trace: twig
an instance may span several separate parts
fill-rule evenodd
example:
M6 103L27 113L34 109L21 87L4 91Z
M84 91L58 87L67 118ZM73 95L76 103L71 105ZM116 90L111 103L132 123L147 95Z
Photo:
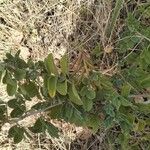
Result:
M40 113L44 112L52 108L60 105L64 103L62 102L63 103L59 103L55 105L46 107L46 108L36 111L31 111L31 110L26 113L25 115L19 118L15 119L8 120L8 121L10 124L19 123L17 122L21 121L26 118L30 116L36 115Z
M138 95L129 95L130 99L131 98L144 97L150 97L150 95L146 94L140 94Z
M150 42L150 38L148 38L148 37L144 35L139 32L137 32L141 37L142 38L143 38Z

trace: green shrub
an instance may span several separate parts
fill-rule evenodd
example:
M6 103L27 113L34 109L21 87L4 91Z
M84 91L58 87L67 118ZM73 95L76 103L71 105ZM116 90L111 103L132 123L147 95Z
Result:
M122 149L137 149L138 143L150 140L149 131L144 130L150 126L150 121L149 117L150 113L150 104L149 102L150 94L150 28L136 18L137 16L129 12L127 16L125 29L120 34L121 39L116 42L115 45L119 59L115 67L117 68L117 72L111 76L107 76L98 68L101 55L104 53L95 48L91 54L91 58L87 57L85 52L81 52L84 57L77 60L74 67L70 67L69 59L67 55L64 55L58 65L55 64L52 54L49 54L45 60L34 62L30 59L26 62L20 58L20 50L14 56L9 53L6 54L6 59L0 64L0 78L3 84L6 84L6 88L8 95L12 97L8 102L0 101L0 115L1 127L4 123L8 122L13 125L9 130L9 137L14 139L14 143L19 143L25 136L25 135L30 137L29 130L34 133L41 133L46 131L53 137L58 137L60 132L57 127L50 123L47 118L62 120L81 126L90 128L95 133L101 128L108 130L113 128L117 128L118 133L115 140L111 142L117 143ZM112 27L111 31L108 30L108 37L110 40L115 27L119 13L124 2L119 0L110 23ZM37 119L33 126L27 128L19 125L19 121L29 116L34 115L38 113L40 117ZM32 99L36 97L40 102L32 106L29 111L26 107L26 101L30 101L32 105ZM137 142L131 143L134 133L137 133L140 137ZM12 111L8 114L7 108L11 108ZM139 12L140 12L144 9L141 5ZM148 16L148 10L143 14ZM112 140L109 134L109 142ZM138 101L142 99L142 103ZM96 66L92 65L96 63Z

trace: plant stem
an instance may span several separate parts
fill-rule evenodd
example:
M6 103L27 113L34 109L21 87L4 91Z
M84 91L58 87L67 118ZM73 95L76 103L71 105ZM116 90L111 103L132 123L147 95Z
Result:
M49 110L50 109L51 109L64 103L62 102L60 103L59 103L55 105L46 107L46 108L39 110L36 111L30 110L24 115L22 117L15 119L8 120L8 121L10 124L19 123L17 122L21 121L26 118L32 116L42 113Z

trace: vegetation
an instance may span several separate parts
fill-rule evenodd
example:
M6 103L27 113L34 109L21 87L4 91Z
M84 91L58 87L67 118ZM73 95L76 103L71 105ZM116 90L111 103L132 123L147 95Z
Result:
M78 58L71 62L69 54L65 54L57 64L55 61L52 54L49 54L44 61L38 61L36 62L30 59L26 62L20 56L20 50L14 56L9 53L6 54L6 58L1 62L0 71L1 83L6 84L6 88L8 95L13 97L8 102L0 101L0 114L1 126L8 121L12 126L9 130L9 137L14 139L14 143L18 143L26 136L31 137L30 133L41 133L46 131L53 137L58 137L60 132L57 127L50 123L49 119L57 119L76 124L76 125L90 128L94 134L99 130L103 130L110 136L106 136L106 140L113 149L141 149L141 143L142 145L142 149L146 150L150 149L150 71L150 25L149 27L150 7L148 1L135 7L134 11L130 11L130 6L134 7L134 3L129 1L128 8L128 12L122 18L121 14L125 13L124 2L125 1L119 0L115 3L115 8L110 18L105 35L108 41L108 42L98 45L90 52L83 50L79 52ZM39 116L33 126L26 128L20 125L19 121L29 116L38 114ZM115 55L118 57L117 62L110 69L103 71L101 70L103 63L114 64L114 60L110 58ZM41 101L34 105L33 105L29 111L25 105L27 101L31 101L35 97ZM123 27L118 36L115 31L115 28L119 22L118 21L118 17L123 20ZM12 110L9 114L8 108ZM112 131L116 131L111 135ZM111 138L115 135L115 139Z

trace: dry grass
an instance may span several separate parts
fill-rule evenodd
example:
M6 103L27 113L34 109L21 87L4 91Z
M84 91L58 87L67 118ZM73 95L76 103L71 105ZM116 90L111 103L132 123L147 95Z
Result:
M67 49L67 38L72 32L73 28L74 18L73 13L77 13L76 12L79 6L76 5L76 2L63 2L50 0L46 0L40 1L35 0L27 1L29 0L23 1L15 0L14 2L10 1L6 1L0 5L0 16L1 20L0 29L0 38L1 42L0 49L4 51L8 50L14 51L20 49L29 56L28 51L30 51L33 58L40 59L46 56L48 52L53 52L56 58L60 58L60 57Z
M74 54L78 57L76 52L85 49L90 52L94 48L100 43L102 44L104 51L113 50L112 44L107 42L106 34L106 30L112 9L112 2L109 0L101 0L97 1L91 0L0 0L0 58L2 58L6 52L10 52L14 53L20 48L22 57L26 59L31 57L36 60L44 59L48 53L52 52L55 58L60 59L63 54L67 51L71 56ZM36 135L32 141L28 139L28 138L17 145L13 145L12 141L7 138L7 131L10 126L8 123L0 134L0 149L7 150L15 149L19 150L42 149L59 149L61 150L78 149L78 146L71 146L71 142L81 135L84 130L81 128L77 128L72 125L64 123L60 123L61 129L65 129L61 135L59 139L54 139L46 135ZM81 146L79 141L77 139L77 143L83 148L86 149L90 149L90 147L98 141L101 143L104 134L102 132L96 139L91 142L88 147ZM2 86L0 90L1 91L0 96L3 99L8 99L4 91ZM110 69L116 64L116 59L112 65L107 64L107 69ZM84 138L89 138L90 134L86 129L87 133L83 134ZM35 118L29 118L31 119L23 120L30 124ZM102 62L107 57L105 54ZM108 71L101 68L102 71Z
M92 46L95 46L98 42L102 42L103 47L107 47L107 40L105 34L106 29L111 11L112 10L111 1L107 0L102 0L96 3L89 1L80 0L78 1L73 1L69 0L67 1L63 0L59 1L49 0L38 1L34 0L29 1L27 0L23 1L19 0L15 0L14 3L8 0L0 4L0 16L1 20L0 29L0 38L1 42L0 49L4 51L16 50L20 49L25 52L26 51L34 51L33 57L41 59L43 55L44 58L47 52L53 52L56 58L60 58L60 57L65 51L69 50L69 52L81 49L83 46L89 49L91 48L90 43L93 41L95 41ZM73 39L71 43L70 38Z

